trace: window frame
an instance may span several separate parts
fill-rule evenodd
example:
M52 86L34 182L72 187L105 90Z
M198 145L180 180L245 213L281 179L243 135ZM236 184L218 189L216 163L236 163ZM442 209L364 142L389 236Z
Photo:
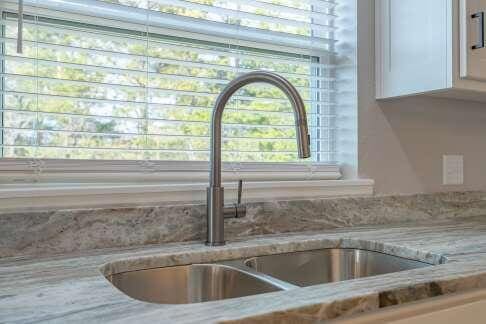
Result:
M168 161L141 160L137 161L117 160L69 160L22 158L3 158L3 145L0 159L0 183L18 184L27 183L75 183L98 182L102 173L103 183L125 183L144 179L143 175L150 174L150 180L166 182L186 182L183 176L189 172L191 180L202 181L206 176L209 162ZM269 162L249 163L225 163L223 167L224 179L233 180L241 178L247 181L257 181L263 179L258 177L270 169L278 168L279 172L274 172L271 177L262 178L270 181L323 180L337 180L341 178L340 166L336 163L323 163L318 161L309 163L273 163ZM180 30L164 30L164 35L194 39L203 38L208 42L227 43L226 39L217 37L213 35L200 35ZM302 48L279 46L264 43L266 50L280 52L291 51L296 55L304 55L321 58L316 52ZM24 6L24 15L32 15L50 17L53 11L45 8ZM82 21L85 16L78 14L55 11L55 17L61 19L74 22ZM90 22L97 25L102 24L109 28L120 27L120 23L104 18L90 17ZM15 3L7 2L0 9L2 16L6 12L15 13L17 9ZM136 32L145 27L126 22L121 27ZM262 44L244 40L237 43L242 46L256 48ZM182 170L175 171L171 168L174 162L178 163ZM104 165L103 172L99 172L99 163ZM3 126L3 109L1 115L0 126ZM154 32L161 31L160 27L153 27ZM6 27L2 26L2 36ZM3 144L3 131L0 138ZM151 183L146 179L142 183ZM319 144L319 138L314 142ZM4 99L2 93L2 105Z

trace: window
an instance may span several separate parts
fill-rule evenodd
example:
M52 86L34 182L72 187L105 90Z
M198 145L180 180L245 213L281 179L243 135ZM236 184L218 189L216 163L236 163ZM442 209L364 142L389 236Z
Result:
M43 1L25 0L23 39L23 55L16 52L17 26L16 1L6 1L2 14L2 79L1 98L2 120L2 157L6 158L207 161L209 153L209 121L214 101L227 82L240 74L255 70L274 71L289 79L298 89L306 104L311 135L312 162L335 163L337 151L337 64L338 58L335 50L339 0L133 0ZM234 96L224 113L223 128L223 160L242 162L297 162L293 112L282 92L268 85L254 84L245 87Z

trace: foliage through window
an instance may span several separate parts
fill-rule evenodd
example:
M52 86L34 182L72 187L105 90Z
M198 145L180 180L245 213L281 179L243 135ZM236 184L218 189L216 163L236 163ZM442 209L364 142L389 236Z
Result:
M312 160L320 162L335 161L335 79L334 60L335 2L320 0L160 0L148 1L126 0L90 0L90 10L84 12L75 6L80 1L60 1L65 7L50 1L33 4L24 17L23 55L16 52L17 14L7 8L2 13L2 156L16 158L104 159L143 160L208 160L210 115L216 97L229 81L243 73L256 70L274 71L289 79L298 89L306 104L312 141ZM290 162L297 160L293 111L282 92L273 86L254 84L245 87L233 97L224 113L223 140L223 159L227 161Z

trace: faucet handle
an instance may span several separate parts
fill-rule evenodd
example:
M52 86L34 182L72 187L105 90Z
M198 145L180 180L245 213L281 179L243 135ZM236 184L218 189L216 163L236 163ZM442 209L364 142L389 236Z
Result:
M241 203L242 199L243 180L240 179L238 182L237 201L237 202L235 205L235 217L238 218L245 217L246 215L246 206Z
M240 178L240 180L238 180L237 197L237 202L227 206L224 206L224 218L238 218L245 217L246 215L246 206L241 203L242 199L242 190L243 182Z
M237 204L239 205L241 204L242 192L242 187L243 181L241 178L238 182L238 186L237 199Z

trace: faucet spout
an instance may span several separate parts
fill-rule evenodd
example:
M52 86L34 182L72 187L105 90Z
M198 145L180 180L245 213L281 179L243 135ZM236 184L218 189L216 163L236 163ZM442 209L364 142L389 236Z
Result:
M211 125L210 156L210 173L209 186L207 190L207 245L216 246L225 244L224 237L224 217L223 213L224 197L224 188L221 187L221 141L222 117L225 106L234 93L244 86L253 83L267 83L275 86L284 92L291 104L294 111L298 149L298 154L299 158L306 158L310 157L310 140L304 103L296 88L287 80L281 76L272 72L262 71L257 71L245 74L238 77L231 81L221 93L216 101L212 116Z

